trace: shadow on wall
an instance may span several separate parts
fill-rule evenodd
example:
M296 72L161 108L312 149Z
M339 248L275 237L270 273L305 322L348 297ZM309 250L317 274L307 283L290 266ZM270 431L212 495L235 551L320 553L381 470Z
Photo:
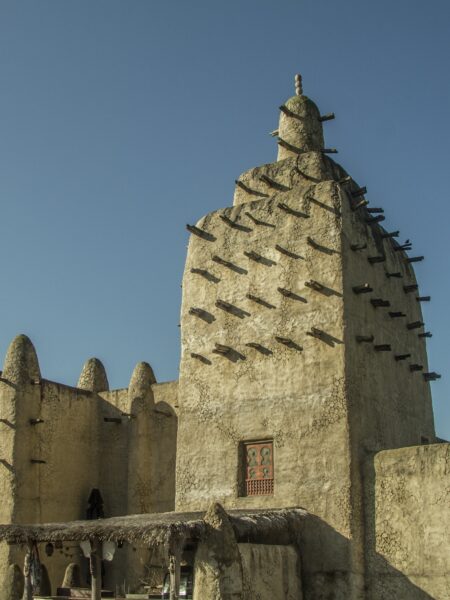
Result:
M364 473L366 531L365 535L366 545L365 560L370 577L368 599L373 600L392 598L418 600L445 600L449 598L450 582L448 551L448 512L444 498L447 491L444 473L448 455L448 444L413 446L392 450L393 456L388 449L380 453L370 453L365 460ZM377 465L384 455L388 457L388 463L395 457L393 470L386 474ZM429 594L410 581L409 575L413 576L417 583L427 587ZM392 556L401 572L390 563L389 556Z
M365 584L360 579L359 588L356 574L349 573L348 566L348 560L353 550L351 541L337 532L325 522L313 514L302 523L299 547L302 569L302 583L304 600L346 600L363 598L369 600L445 600L430 595L415 585L402 573L390 565L386 559L371 549L372 558L368 569L377 569L370 574Z
M158 433L158 438L155 438L155 455L153 479L154 480L153 493L155 500L155 512L166 512L175 510L175 481L177 445L178 417L173 407L168 403L161 401L155 404L156 425Z

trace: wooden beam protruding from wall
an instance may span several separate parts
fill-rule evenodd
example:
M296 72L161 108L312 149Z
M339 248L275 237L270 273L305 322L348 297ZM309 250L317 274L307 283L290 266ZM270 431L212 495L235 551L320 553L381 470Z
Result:
M356 294L369 293L373 292L373 290L368 283L365 283L357 286L353 286L353 292Z
M366 193L367 195L367 189L366 185L355 190L350 192L352 197L355 198L357 198L365 195Z
M372 264L381 263L386 261L386 257L381 255L379 256L372 256L367 259L370 264Z
M301 218L308 218L311 216L310 215L294 209L284 203L278 203L278 207L284 211L294 216Z
M406 326L408 330L411 330L423 327L424 325L424 323L420 321L416 321L414 322L408 323Z
M290 191L288 190L292 189L285 185L280 183L275 180L264 174L260 176L260 180L267 184L270 187L276 189L280 191Z
M303 348L290 338L286 338L279 336L275 336L275 340L281 344L282 344L292 349L293 349L297 350L302 352Z
M410 293L410 292L418 290L418 284L412 284L404 286L403 287L405 293Z
M216 237L210 233L194 225L192 225L187 224L186 229L191 233L208 241L215 241Z
M365 222L370 225L376 224L381 222L385 220L385 216L383 215L379 215L374 217L369 217L365 219Z
M352 244L350 247L352 251L358 251L362 250L367 249L367 243L361 243L357 244Z
M400 361L405 360L411 357L411 355L410 353L406 353L408 354L395 355L395 357L394 357L396 361Z
M355 211L361 208L366 207L369 203L367 200L363 199L361 200L355 204L351 204L353 205L351 207L353 211Z
M371 303L374 308L385 307L390 307L390 303L388 300L384 300L380 298L374 298L370 300Z
M433 381L434 381L441 378L441 375L435 372L426 372L428 373L423 373L423 377L426 382Z
M381 238L384 239L398 237L400 233L397 229L397 231L389 232L382 232L381 234Z
M335 113L333 112L322 115L321 114L318 118L319 122L324 122L326 121L335 119Z
M235 184L250 195L254 195L260 197L269 197L267 194L251 188L239 180L235 180Z

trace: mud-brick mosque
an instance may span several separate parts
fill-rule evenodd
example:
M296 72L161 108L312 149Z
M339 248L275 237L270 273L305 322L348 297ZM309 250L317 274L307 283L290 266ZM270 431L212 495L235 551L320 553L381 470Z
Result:
M0 594L2 600L60 597L111 597L160 598L165 576L167 597L206 600L450 600L450 445L435 434L430 385L438 376L427 363L426 343L431 335L423 321L421 305L430 299L419 287L412 267L420 261L387 225L382 209L368 202L366 188L331 158L335 152L324 145L323 126L333 115L324 115L303 92L300 75L296 77L296 94L280 106L277 160L244 172L236 182L233 205L210 213L188 228L190 237L183 280L181 315L181 358L178 381L157 383L149 363L138 363L126 389L110 390L105 370L99 359L88 360L75 387L43 378L32 342L22 334L11 342L0 378Z

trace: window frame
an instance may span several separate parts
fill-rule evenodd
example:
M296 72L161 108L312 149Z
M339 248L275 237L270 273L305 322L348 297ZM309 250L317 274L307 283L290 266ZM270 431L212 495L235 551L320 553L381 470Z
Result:
M269 497L274 495L275 491L275 451L273 438L265 437L259 437L261 438L248 439L240 441L238 451L238 493L239 497L244 497L248 498L255 497ZM248 487L247 470L248 466L247 461L247 447L254 445L268 444L271 449L271 460L272 478L258 478L253 481L271 481L271 491L267 493L249 493Z

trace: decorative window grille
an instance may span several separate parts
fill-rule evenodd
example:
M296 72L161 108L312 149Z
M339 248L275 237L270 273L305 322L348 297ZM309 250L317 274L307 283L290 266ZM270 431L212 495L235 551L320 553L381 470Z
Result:
M263 440L265 441L245 442L243 444L244 474L245 487L244 492L244 496L267 495L271 495L274 491L274 473L273 450L273 440Z

